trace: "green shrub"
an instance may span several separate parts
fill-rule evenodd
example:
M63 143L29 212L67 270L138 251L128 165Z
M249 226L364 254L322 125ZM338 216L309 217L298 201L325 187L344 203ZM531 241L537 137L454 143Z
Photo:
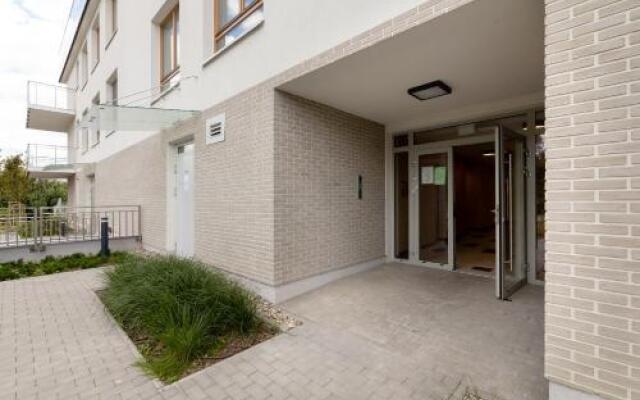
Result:
M0 281L16 279L26 277L50 274L60 272L84 269L93 268L108 264L115 264L121 262L128 257L127 253L119 252L115 252L109 257L102 257L99 255L87 255L80 253L73 254L69 256L59 257L48 256L38 262L26 262L22 260L0 264Z
M102 297L108 309L131 336L149 338L152 345L145 351L146 361L141 363L145 370L166 381L173 381L184 375L196 359L207 354L222 340L231 335L248 335L257 330L263 322L258 316L254 299L249 293L219 273L213 271L198 263L174 257L131 257L107 273L107 285Z
M64 236L72 232L69 222L64 216L54 216L48 218L36 228L34 221L26 221L17 223L15 227L16 231L20 238L26 239L36 237L36 229L41 230L40 235L45 236ZM63 222L66 227L67 228L63 229Z

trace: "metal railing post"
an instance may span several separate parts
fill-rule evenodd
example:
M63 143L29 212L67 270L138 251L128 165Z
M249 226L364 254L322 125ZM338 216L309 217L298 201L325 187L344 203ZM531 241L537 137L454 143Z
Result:
M138 229L137 236L139 237L143 236L141 234L142 224L142 220L141 205L139 205L137 206L138 212Z

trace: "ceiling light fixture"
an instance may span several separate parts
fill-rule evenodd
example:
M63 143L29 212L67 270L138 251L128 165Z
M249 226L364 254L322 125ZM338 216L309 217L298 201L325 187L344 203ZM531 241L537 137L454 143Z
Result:
M422 85L411 88L408 90L408 94L416 98L421 101L427 100L450 94L452 93L452 88L440 80L436 80Z

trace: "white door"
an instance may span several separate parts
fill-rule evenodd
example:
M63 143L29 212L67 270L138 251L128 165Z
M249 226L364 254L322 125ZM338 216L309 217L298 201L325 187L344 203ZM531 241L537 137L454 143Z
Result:
M176 167L176 234L176 255L183 257L192 257L194 252L194 219L193 215L194 203L193 199L194 185L194 145L193 143L184 145L178 147Z

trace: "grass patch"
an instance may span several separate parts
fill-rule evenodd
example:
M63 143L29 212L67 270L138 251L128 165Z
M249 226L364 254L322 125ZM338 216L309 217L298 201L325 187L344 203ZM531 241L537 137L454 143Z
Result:
M166 382L172 382L192 372L238 352L274 335L278 330L259 316L255 299L251 294L219 273L193 261L173 257L156 256L152 257L133 257L126 259L112 271L108 271L106 288L100 295L106 306L139 348L145 359L140 364L146 372Z
M12 280L29 277L45 275L61 272L93 268L109 264L119 263L123 260L128 257L127 253L121 252L114 252L108 257L103 257L99 255L87 255L80 253L73 254L69 256L59 257L48 256L37 262L33 262L20 260L13 262L4 263L0 264L0 281Z

